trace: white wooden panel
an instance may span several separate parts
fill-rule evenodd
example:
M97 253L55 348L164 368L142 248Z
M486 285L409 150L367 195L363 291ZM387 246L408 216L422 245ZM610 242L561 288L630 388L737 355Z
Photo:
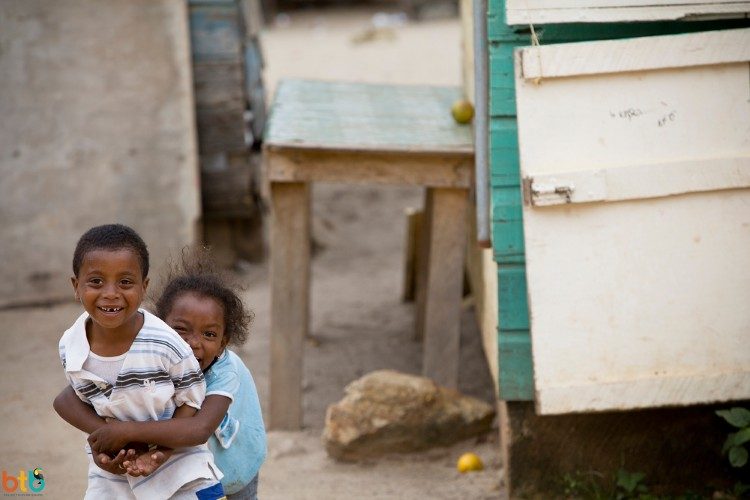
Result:
M688 404L750 398L750 189L696 194L660 199L524 210L524 221L533 356L537 404L541 414Z
M693 192L712 191L750 187L750 155L742 158L718 158L671 162L661 164L641 165L595 170L536 175L528 181L528 191L525 195L529 203L536 206L546 206L570 203L582 203L660 197Z
M525 178L566 173L596 172L607 168L608 176L614 176L613 168L630 168L637 172L650 164L655 170L660 165L678 171L682 163L688 171L695 162L717 162L710 167L718 171L724 168L730 177L734 165L742 169L750 155L750 69L747 62L716 65L708 65L703 56L697 56L700 66L658 70L544 79L540 82L517 78L519 136L522 173ZM556 57L562 60L578 58L580 45L597 45L593 42L585 44L562 44L557 46ZM622 56L636 58L635 50L641 50L640 40L633 39L633 52L625 46L621 47ZM698 34L677 36L688 46ZM644 185L645 197L652 187ZM750 28L742 32L750 38Z
M533 362L538 410L544 414L689 404L750 398L750 190L747 186L750 151L750 68L747 62L716 64L698 58L700 66L543 79L540 85L521 77L520 56L517 60L517 96L521 169L528 195L535 186L538 201L566 204L557 206L523 205ZM559 46L555 57L566 57L565 46ZM681 35L687 45L697 35Z
M706 16L719 17L732 17L743 16L750 12L750 2L745 1L697 0L682 0L678 2L666 2L660 3L649 0L506 0L506 19L508 24L513 25L534 23L538 24L584 22L611 22L673 20Z
M735 29L700 33L687 36L683 35L658 36L625 40L617 40L588 43L537 46L524 48L521 52L523 77L532 79L674 68L707 64L723 64L750 60L750 29Z

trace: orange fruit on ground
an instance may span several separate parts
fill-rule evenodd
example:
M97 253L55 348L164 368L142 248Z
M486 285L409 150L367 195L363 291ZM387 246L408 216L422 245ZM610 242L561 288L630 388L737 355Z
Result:
M462 473L473 471L478 471L483 470L484 466L482 460L475 453L467 452L460 456L457 462L457 470Z

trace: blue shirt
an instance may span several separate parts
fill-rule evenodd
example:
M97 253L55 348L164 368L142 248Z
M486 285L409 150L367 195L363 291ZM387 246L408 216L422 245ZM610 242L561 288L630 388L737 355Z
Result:
M266 435L256 388L251 373L239 357L229 349L225 349L218 359L204 375L207 385L206 396L219 395L229 397L232 401L224 418L208 442L209 447L213 453L215 462L223 473L222 483L226 494L236 493L251 481L258 472L266 456Z

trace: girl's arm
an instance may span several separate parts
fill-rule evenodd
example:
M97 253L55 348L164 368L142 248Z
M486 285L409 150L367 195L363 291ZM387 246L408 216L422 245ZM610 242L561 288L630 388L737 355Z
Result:
M106 426L106 421L96 413L94 409L79 398L71 386L66 386L54 400L53 405L56 412L68 423L86 433L92 432L99 428ZM127 450L123 449L130 443L125 443L117 449L121 450L112 458L103 453L110 450L104 450L100 453L92 451L92 457L97 466L113 474L122 474L126 471L123 464L124 460L134 459L136 452L133 448Z
M71 425L88 434L107 424L104 419L98 415L92 407L81 400L76 394L72 387L69 384L55 399L53 403L53 407L60 417ZM124 447L125 443L117 449Z
M170 448L178 448L197 445L205 443L221 422L231 403L231 399L225 396L217 395L209 395L205 399L200 410L191 418L174 418L160 421L132 422L113 421L92 431L88 439L91 448L95 451L121 448L125 444L132 441L146 442ZM177 411L187 406L183 404Z
M170 458L174 452L174 448L158 445L155 449L146 451L137 456L129 455L126 460L122 462L125 467L128 474L135 477L142 476L147 476L151 474ZM193 417L198 410L186 404L184 404L176 408L172 416L173 419L188 418Z

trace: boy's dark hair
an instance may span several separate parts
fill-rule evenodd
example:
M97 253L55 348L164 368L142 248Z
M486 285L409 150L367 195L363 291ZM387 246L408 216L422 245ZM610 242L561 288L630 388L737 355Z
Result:
M214 299L223 307L224 312L225 330L224 334L228 344L241 345L246 341L249 333L249 328L255 315L246 308L238 295L239 287L230 281L226 273L218 270L207 249L183 249L181 263L171 265L165 280L165 284L155 303L156 315L164 321L172 308L176 299L186 293L193 293Z
M74 274L77 277L86 254L95 250L118 250L126 248L132 250L138 258L143 278L147 277L149 269L149 256L146 244L140 236L130 227L120 224L108 224L93 227L81 236L75 248L72 265Z

